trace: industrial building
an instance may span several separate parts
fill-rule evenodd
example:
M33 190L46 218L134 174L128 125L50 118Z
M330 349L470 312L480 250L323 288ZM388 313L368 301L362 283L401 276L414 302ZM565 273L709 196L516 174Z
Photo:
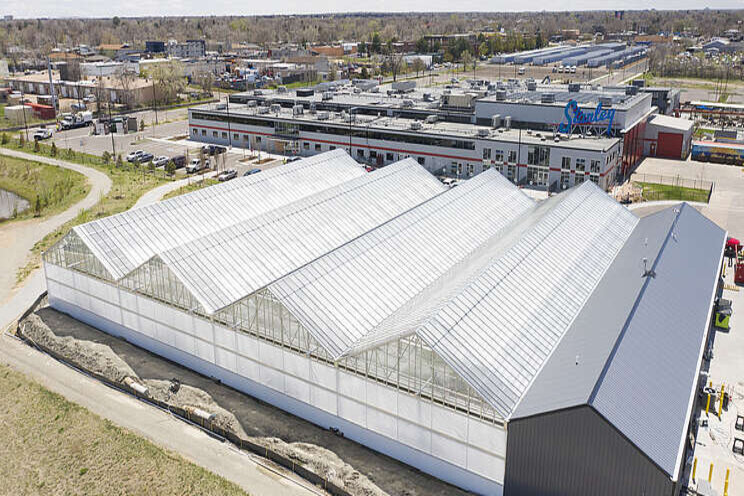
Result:
M155 204L76 226L43 256L50 303L54 308L222 382L454 484L480 494L535 495L542 494L675 495L683 482L689 431L727 234L685 203L640 219L588 181L538 204L492 168L451 189L444 186L413 159L405 159L368 173L339 149Z

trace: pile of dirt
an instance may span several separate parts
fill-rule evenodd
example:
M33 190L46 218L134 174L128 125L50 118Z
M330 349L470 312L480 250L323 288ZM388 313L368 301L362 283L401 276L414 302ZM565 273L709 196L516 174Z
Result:
M147 395L156 400L181 408L194 407L215 415L213 424L234 433L241 438L266 447L312 472L326 479L355 496L383 496L387 494L362 474L346 463L334 452L316 445L307 443L288 443L275 437L249 437L233 413L223 408L205 390L182 384L173 389L173 381L140 378L127 363L123 360L108 346L70 336L58 337L38 315L32 313L22 323L23 334L32 341L54 352L79 368L96 373L114 382L123 384L126 377L131 377L148 388Z
M332 451L310 443L288 443L276 438L254 438L254 441L265 445L277 453L289 459L328 480L334 484L344 489L351 494L362 496L383 496L388 495L365 476L346 463Z
M636 184L632 182L627 182L623 184L614 187L612 191L612 197L617 201L623 203L634 203L642 201L642 189Z
M78 339L70 336L60 337L54 334L38 315L32 312L23 322L22 332L27 339L61 356L81 369L98 374L116 382L123 382L127 376L135 378L138 377L128 364L117 355L106 345Z
M214 425L231 432L242 438L247 439L248 437L237 419L232 413L218 405L209 394L200 389L185 385L180 385L175 393L171 391L172 382L168 381L147 379L142 381L148 388L148 395L154 399L167 403L172 406L182 408L195 407L201 410L215 415L213 422Z

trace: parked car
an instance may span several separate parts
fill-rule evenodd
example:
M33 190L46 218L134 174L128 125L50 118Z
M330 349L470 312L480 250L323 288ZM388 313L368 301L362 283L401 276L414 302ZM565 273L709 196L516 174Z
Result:
M86 104L82 103L75 102L71 104L71 109L74 111L82 112L87 110Z
M86 95L83 99L84 102L88 103L92 103L96 101L96 98L94 94L88 94L90 95Z
M525 73L525 69L524 67L520 67L518 70L518 74L520 75L524 75Z
M301 160L303 158L299 156L291 156L287 158L286 163L290 163Z
M137 160L137 162L142 163L146 163L154 159L154 155L148 152L145 152L145 153L139 156Z
M163 167L169 162L170 158L166 156L159 156L153 159L153 164L157 167Z
M41 128L36 130L33 136L33 139L37 141L51 138L53 134L51 129Z
M209 166L209 159L205 159L204 164L200 159L196 158L192 159L188 166L186 166L186 173L194 173L203 170Z
M140 155L141 156L145 154L146 153L142 150L136 150L126 155L126 159L127 161L132 163L137 162L139 162Z
M244 173L243 176L247 176L255 174L261 172L261 169L255 168Z
M227 148L223 146L217 145L213 145L209 144L211 145L205 145L202 147L202 151L206 154L210 155L210 156L214 155L218 155L226 152Z
M179 155L171 158L175 165L176 169L180 168L185 167L186 163L186 159L185 155Z
M227 181L233 179L237 177L237 171L234 169L229 169L224 171L217 176L218 181L222 182Z

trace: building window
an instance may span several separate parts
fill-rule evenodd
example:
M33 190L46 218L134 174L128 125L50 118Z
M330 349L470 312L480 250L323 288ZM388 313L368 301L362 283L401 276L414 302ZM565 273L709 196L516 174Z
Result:
M217 131L213 131L212 134L213 137L216 138L218 137L218 133Z
M330 145L329 150L335 150L336 148L336 146L331 146Z
M516 163L517 161L517 152L514 150L510 150L508 153L508 162L511 163Z
M239 135L238 133L234 133L233 135L233 139L235 140L239 140Z
M222 132L222 138L225 139L228 137L227 132Z
M591 175L590 178L590 180L596 184L600 183L599 182L599 176L597 175Z
M600 161L598 160L591 160L590 163L590 172L595 173L599 173L600 171Z
M469 177L473 175L474 173L474 165L472 164L467 164L467 174Z
M305 150L309 150L310 148L310 144L307 142L303 142L303 149Z
M577 158L576 161L576 169L574 169L578 172L584 172L585 170L585 166L586 160L583 158Z
M458 165L456 162L452 162L451 165L450 170L450 174L454 176L455 175L457 175L458 171Z
M357 154L358 158L364 158L365 156L364 150L362 149L357 149Z
M204 136L206 136L206 130L202 129L201 131L201 135Z
M515 176L516 168L516 166L512 165L508 165L507 168L507 173L506 177L511 180L514 180Z
M576 174L575 177L575 183L576 185L580 184L584 182L585 178L584 174Z
M490 169L490 164L486 163L485 162L482 166L482 171L486 171Z
M549 147L530 145L532 146L528 146L528 165L532 165L549 166L550 151Z
M488 160L491 159L491 149L489 148L484 148L483 151L483 158L484 160Z
M420 165L425 165L425 157L417 157L417 160Z
M386 153L386 161L393 161L394 159L393 153Z
M494 160L497 162L503 162L504 160L504 155L503 150L498 150L497 148L494 153Z
M198 134L198 130L196 129L192 129L192 134L196 136Z
M256 137L256 141L257 143L261 143L261 137L259 136L260 137Z
M314 146L315 151L321 151L321 145L316 143Z
M562 169L566 170L570 170L571 168L571 158L569 157L562 157Z
M377 152L374 150L370 150L369 154L369 158L372 159L376 159L377 157Z
M570 183L570 172L566 171L562 172L561 173L560 181L561 189L566 189L569 187Z

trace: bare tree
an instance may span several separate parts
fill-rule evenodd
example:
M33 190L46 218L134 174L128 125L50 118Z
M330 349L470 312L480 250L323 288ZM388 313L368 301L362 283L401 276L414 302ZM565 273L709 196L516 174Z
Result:
M214 76L212 72L207 70L202 70L197 72L194 76L194 80L201 90L202 92L211 96L211 93L214 82Z
M418 78L419 73L424 71L426 69L426 65L425 64L421 58L418 57L413 60L412 67L412 68L416 73L416 74Z
M115 79L123 91L123 103L128 110L132 105L132 91L138 78L138 74L125 64L118 68L115 74Z
M405 62L401 54L392 53L387 56L386 63L388 69L391 73L393 77L393 81L397 81L397 76L404 70L405 66Z

